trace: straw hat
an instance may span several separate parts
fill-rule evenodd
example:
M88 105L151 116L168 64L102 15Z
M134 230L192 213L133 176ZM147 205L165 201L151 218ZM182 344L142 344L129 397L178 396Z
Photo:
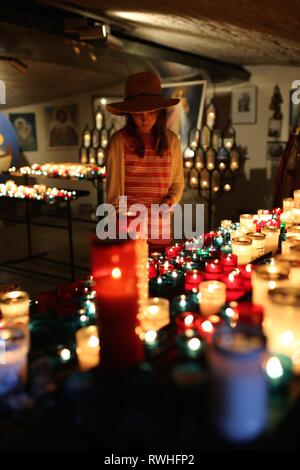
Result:
M161 90L161 84L158 76L151 72L142 72L131 75L127 79L125 85L125 97L123 101L109 104L106 106L108 111L114 114L121 115L129 113L134 113L143 112L162 109L173 106L179 103L180 99L176 98L172 99L163 97Z

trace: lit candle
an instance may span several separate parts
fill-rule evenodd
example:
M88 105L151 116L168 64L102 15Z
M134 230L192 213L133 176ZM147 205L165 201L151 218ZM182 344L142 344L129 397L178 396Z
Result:
M240 228L242 231L249 232L254 231L256 230L256 226L254 222L254 217L256 217L252 214L241 214L240 217Z
M298 189L293 191L294 201L294 207L296 208L300 208L300 189Z
M0 299L0 305L1 311L3 318L7 321L14 321L22 323L28 324L29 320L29 297L27 293L23 291L11 291L4 294Z
M144 333L149 330L157 331L167 325L170 321L170 312L169 301L164 298L155 297L150 299L149 297L147 305L145 308L144 314L141 315L140 319L141 333Z
M177 316L175 320L178 330L179 333L185 330L190 329L195 329L195 321L200 318L199 314L192 312L187 311L182 313Z
M206 316L218 313L220 309L226 300L226 286L223 282L215 281L205 281L200 284L200 301L199 305L201 314Z
M220 264L222 265L224 272L229 272L236 267L237 267L237 263L238 259L236 255L231 253L229 254L222 254L220 260Z
M199 270L195 269L188 271L185 274L185 290L188 291L193 289L194 288L198 288L199 284L204 280L204 275Z
M23 372L27 369L27 356L28 348L25 336L22 330L16 327L10 326L5 326L0 329L0 396L5 394L17 386L20 382L24 380Z
M296 287L300 286L300 250L299 253L291 252L285 255L279 255L275 257L276 262L283 263L288 263L290 270L289 278L290 280L291 285L295 286ZM299 247L300 249L300 244Z
M292 198L287 198L283 199L283 212L287 212L293 209L294 207L294 199Z
M97 298L99 329L101 348L101 368L109 372L139 363L143 360L144 352L143 345L136 331L138 324L137 314L142 311L145 305L144 291L138 288L139 283L143 285L141 272L137 267L141 264L141 270L147 270L143 251L138 249L138 244L143 240L108 240L102 241L94 239L92 246L92 270Z
M211 343L212 336L215 330L216 326L220 324L222 320L221 319L218 315L210 315L204 320L203 321L203 317L196 320L195 323L195 329L198 331L202 338L204 338L206 342Z
M252 242L251 238L250 238L246 236L236 238L232 239L232 252L237 256L238 260L238 264L247 264L251 262Z
M78 360L80 370L86 371L92 368L97 367L100 361L100 349L98 331L96 326L92 325L87 327L81 328L76 332L76 352Z
M269 289L273 289L276 287L283 287L289 284L289 265L286 263L271 263L273 264L255 266L251 273L252 289L252 299L253 303L265 306L268 301L268 296L267 294Z
M287 388L287 386L291 383L292 375L292 362L290 358L282 354L271 354L267 359L265 365L265 369L268 379L271 390L277 392Z
M223 272L223 268L222 264L219 259L214 259L210 261L207 261L205 264L205 271L206 273L215 274L220 274Z
M229 306L224 309L222 315L229 323L233 327L240 324L245 324L260 327L262 327L263 318L264 314L264 310L262 306L254 304L250 302L239 302L233 301L229 303Z
M290 237L300 237L300 225L292 225L288 227L287 226L287 230L286 234L287 238Z
M254 231L247 233L247 235L252 240L251 251L251 260L255 260L261 256L265 253L265 242L266 236L264 233L260 233L255 231Z
M289 237L282 241L281 244L281 251L282 255L286 255L290 253L290 248L298 244L300 245L300 235L299 237L289 236Z
M204 355L204 343L202 339L197 332L191 329L187 329L181 334L176 337L176 342L178 346L180 351L185 358L192 359L196 359Z
M212 381L214 401L213 406L213 420L218 430L224 437L233 441L245 442L255 438L265 430L268 422L268 392L266 376L263 369L263 362L265 351L265 338L260 330L252 327L242 326L234 328L225 325L217 328L213 336L212 345L208 352L208 358L212 374Z
M228 219L223 219L225 220L221 220L221 227L224 228L230 228L232 223L232 221Z
M287 356L291 359L293 365L293 369L296 374L300 374L300 324L299 320L300 312L300 289L295 287L285 287L273 289L269 291L269 301L266 305L263 327L268 340L268 348L271 353L281 353Z
M265 253L271 252L274 254L278 249L280 230L280 229L276 227L272 226L264 226L261 231L266 235L265 244Z

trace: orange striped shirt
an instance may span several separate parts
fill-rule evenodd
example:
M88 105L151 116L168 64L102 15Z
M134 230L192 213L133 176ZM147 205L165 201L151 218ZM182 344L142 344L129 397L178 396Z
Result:
M145 148L144 157L139 157L135 152L134 146L130 137L124 137L125 184L125 194L128 198L127 202L128 208L133 204L137 203L145 205L148 210L148 238L151 243L166 243L170 242L172 236L170 226L170 218L165 219L160 215L158 219L150 219L151 211L150 213L151 204L162 204L164 198L168 196L170 175L171 171L172 159L170 148L163 156L156 155L152 135L144 135L144 144ZM170 235L169 239L164 238L162 233L163 227L169 225ZM159 238L151 240L151 229L159 229Z

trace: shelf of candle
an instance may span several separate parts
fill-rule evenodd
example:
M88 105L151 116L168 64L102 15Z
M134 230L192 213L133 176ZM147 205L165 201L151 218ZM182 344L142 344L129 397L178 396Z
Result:
M9 168L4 174L8 174L12 176L21 177L43 177L59 179L78 180L93 180L97 178L105 178L106 176L105 167L101 167L97 165L67 162L65 163L54 163L38 164L36 163L30 166L24 166L19 168L13 167Z
M89 195L89 191L81 190L77 190L56 188L48 187L45 185L39 184L31 186L26 185L16 185L13 181L9 180L4 184L0 184L0 198L10 200L27 200L51 204L75 200L81 197Z

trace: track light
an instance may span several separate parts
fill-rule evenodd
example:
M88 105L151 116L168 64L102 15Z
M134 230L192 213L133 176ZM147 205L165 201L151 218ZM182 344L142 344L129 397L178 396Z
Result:
M80 30L79 33L80 40L100 40L98 39L105 40L107 37L107 29L106 25L102 24L98 24L90 27L85 28Z

